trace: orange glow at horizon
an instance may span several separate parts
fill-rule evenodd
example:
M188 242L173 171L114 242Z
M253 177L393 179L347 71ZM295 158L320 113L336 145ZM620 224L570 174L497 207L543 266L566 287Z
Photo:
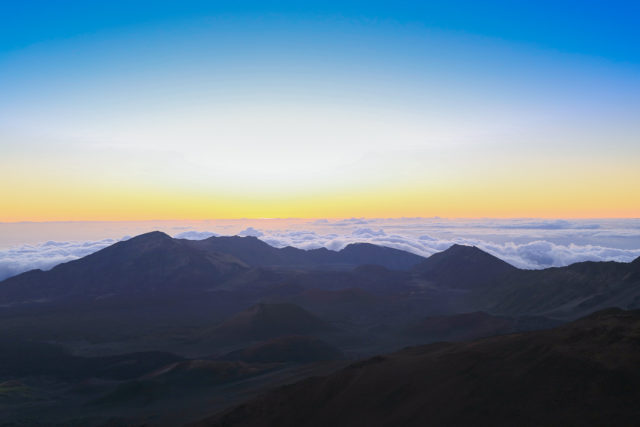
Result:
M478 188L471 185L466 188L451 189L423 188L376 188L351 192L324 194L320 193L303 195L241 196L226 194L182 194L166 191L143 189L120 190L83 188L63 191L44 188L37 192L7 194L6 190L1 192L3 199L12 201L0 211L0 222L35 221L82 221L183 220L254 218L338 218L360 217L379 218L410 217L486 218L640 218L640 201L631 197L621 204L628 189L611 187L606 191L593 192L583 188L569 188L559 185L554 188Z
M0 121L0 222L187 220L259 218L391 218L410 217L483 218L640 218L640 58L632 34L639 28L621 7L595 8L619 13L621 26L599 25L597 37L571 37L602 23L600 14L577 16L571 7L563 26L539 26L538 6L521 33L480 6L490 19L467 26L445 19L438 26L430 6L413 16L407 10L359 12L301 12L298 5L289 12L267 13L263 5L251 12L212 5L208 14L154 15L162 6L155 4L138 18L119 12L95 22L65 7L51 6L51 14L65 19L14 21L20 14L5 14L7 36L0 40ZM79 28L68 33L64 29L76 19ZM481 30L486 24L497 32Z

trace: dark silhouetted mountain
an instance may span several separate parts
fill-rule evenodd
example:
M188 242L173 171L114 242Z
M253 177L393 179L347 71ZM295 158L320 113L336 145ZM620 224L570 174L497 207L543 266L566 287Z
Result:
M162 232L151 232L120 242L77 260L61 264L49 271L33 270L8 279L0 283L0 301L9 302L80 296L97 296L157 291L198 289L214 287L218 281L248 268L244 263L230 255L197 249L184 241L173 239Z
M357 354L390 350L390 339L412 321L430 315L447 315L478 311L515 318L538 316L557 319L570 320L608 306L627 308L640 307L640 263L590 262L543 270L520 270L477 248L457 245L423 260L410 271L393 270L381 265L386 258L388 267L400 268L399 263L416 261L416 255L368 244L353 244L338 252L323 249L308 251L291 248L276 249L255 238L243 237L212 238L201 241L174 239L160 232L152 232L116 244L78 260L62 264L49 271L31 271L0 282L0 314L5 336L71 343L116 341L127 346L116 349L125 352L159 349L182 352L191 356L229 351L253 342L285 335L312 335L302 316L298 319L291 311L281 310L282 321L272 316L267 322L255 321L255 326L233 329L242 317L221 325L231 313L259 302L291 302L299 305L346 331L370 343L353 350ZM384 348L375 348L375 339L384 331L387 340ZM487 330L503 333L496 318L486 325ZM215 348L223 337L229 347ZM248 318L267 316L259 313L244 314ZM184 343L185 347L177 349L177 343ZM354 268L332 268L348 265Z
M625 309L633 309L640 308L640 263L636 260L631 263L605 262L582 262L563 267L540 270L517 270L503 277L485 297L494 303L491 307L491 311L508 315L540 315L561 318L573 319L607 307L617 307Z
M294 275L287 277L286 282L290 285L294 285L302 291L309 289L313 289L337 291L348 289L359 288L365 291L377 294L392 294L404 291L410 288L409 282L411 281L412 277L411 273L406 271L390 270L382 266L370 265L364 265L351 270L346 271L338 270L303 270Z
M339 349L317 338L302 336L286 336L267 341L250 347L232 352L222 357L221 360L233 360L253 363L280 362L293 362L300 363L342 359L344 356Z
M311 335L329 332L336 330L332 326L297 305L288 303L279 303L271 304L259 303L233 316L209 332L211 337L224 340L239 341L264 340L289 335Z
M346 366L346 360L338 360L341 351L352 358L392 351L407 345L501 335L497 338L469 344L442 344L408 350L362 363L326 379L309 380L225 415L225 421L251 424L263 415L265 424L292 425L308 423L348 425L400 425L433 419L433 424L466 424L489 423L488 414L497 413L499 424L527 424L515 416L522 410L530 424L548 424L551 419L532 415L537 410L559 414L555 424L566 424L570 408L580 411L578 396L595 406L624 410L624 400L611 405L608 395L630 385L625 354L639 341L626 331L621 312L600 313L581 322L535 336L519 332L550 327L559 319L568 320L607 306L640 307L640 258L631 263L591 262L537 271L520 270L474 247L455 246L410 268L417 256L368 244L348 245L343 251L276 249L255 238L228 237L195 241L175 239L156 231L118 243L79 260L63 264L47 272L31 271L0 283L0 381L16 380L25 385L12 388L10 415L0 414L0 421L30 419L34 409L46 410L64 425L69 413L78 418L72 425L82 425L85 417L123 416L122 425L164 422L164 416L177 412L166 424L180 424L188 411L195 420L270 388ZM605 343L618 353L621 375L607 371L614 360L614 353L600 351ZM185 361L205 355L234 360ZM307 393L310 402L299 401L297 394ZM61 396L64 406L54 402L50 396ZM85 405L96 400L108 407ZM43 399L34 404L27 393ZM283 416L273 420L275 407ZM65 348L37 342L59 343ZM551 391L547 400L542 390ZM143 411L149 418L137 418Z
M504 261L473 246L467 246L455 244L447 250L434 254L416 266L412 269L421 277L440 286L462 289L478 289L488 282L493 281L517 269Z
M246 271L252 267L282 267L316 269L332 268L339 269L350 269L362 264L378 264L384 267L407 270L425 258L404 251L368 244L352 244L338 252L325 249L303 250L290 247L277 249L253 237L214 237L200 241L173 239L162 232L150 232L115 244L80 259L58 265L49 271L33 270L10 278L0 283L0 304L31 301L41 301L73 297L96 297L137 293L176 292L211 289L228 279Z
M425 343L441 341L462 341L492 336L535 330L549 329L561 325L560 321L539 317L532 317L512 318L504 316L496 316L481 312L474 312L453 315L428 317L408 328L406 334L412 337L418 342Z
M185 240L190 245L209 251L226 253L234 256L251 266L260 266L277 265L281 264L282 251L252 236L240 237L242 236L222 236L218 237L212 237L202 240L197 240L193 241Z
M508 335L464 343L449 344L442 343L410 348L385 356L379 356L356 363L329 376L312 378L280 388L202 422L208 426L383 426L463 425L485 426L596 425L636 426L640 411L637 403L640 396L640 311L627 312L615 309L601 312L575 322L550 330Z
M338 253L340 258L353 265L378 265L393 270L409 270L417 264L425 260L425 258L405 251L366 243L356 243L348 245Z
M425 259L424 258L408 252L381 246L363 243L348 245L340 251L334 251L324 248L305 250L289 247L279 249L271 246L255 237L225 236L221 237L213 237L203 240L190 242L193 246L232 255L251 266L258 267L275 266L320 268L324 267L349 268L364 264L374 264L397 270L408 270Z

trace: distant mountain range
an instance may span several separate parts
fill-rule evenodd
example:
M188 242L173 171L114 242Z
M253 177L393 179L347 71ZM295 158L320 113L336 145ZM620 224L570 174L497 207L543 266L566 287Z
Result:
M586 262L542 270L521 270L475 247L456 245L426 258L399 250L368 244L352 244L340 251L275 248L254 237L214 237L199 241L172 238L154 231L118 243L80 259L61 264L48 271L33 270L0 282L0 422L34 424L40 419L55 420L61 425L173 425L205 418L204 425L390 425L537 425L626 424L637 407L638 373L639 312L599 311L607 307L640 308L640 258L630 263ZM267 389L285 384L290 386L263 394ZM228 407L256 398L232 410ZM568 325L566 321L589 316Z
M277 249L253 237L213 237L198 241L172 238L161 232L150 232L113 245L80 259L58 265L49 271L32 270L0 282L0 302L38 301L83 296L93 297L121 293L133 293L200 290L214 288L228 279L256 267L277 267L323 269L351 269L359 265L373 264L392 269L407 270L425 258L404 251L368 244L352 244L338 252L325 249L303 250L290 247Z
M352 244L339 251L323 249L303 250L290 247L277 249L254 237L213 237L198 241L172 238L162 232L151 232L115 244L81 259L61 264L48 271L33 270L0 282L0 304L46 303L72 299L118 298L127 295L193 294L223 290L254 300L268 298L287 299L313 289L328 291L355 289L379 295L412 295L428 304L439 300L444 313L480 310L511 316L532 315L570 319L607 307L640 308L640 259L628 263L606 262L583 262L564 267L541 270L521 270L475 247L455 245L444 251L425 258L404 251L368 244Z
M229 276L245 271L249 268L246 264L230 255L217 252L208 252L197 249L187 242L172 238L162 232L151 232L117 243L80 259L61 264L48 271L34 270L26 272L0 282L0 301L5 302L55 299L82 296L94 297L115 294L147 293L152 292L204 288L209 287Z
M346 269L368 264L381 266L394 270L408 270L425 259L423 257L404 251L386 247L365 243L350 244L340 251L334 251L324 248L305 250L292 247L276 248L271 246L255 237L223 236L221 237L212 237L197 241L184 241L189 245L210 252L217 252L231 255L253 267L278 267L342 268Z

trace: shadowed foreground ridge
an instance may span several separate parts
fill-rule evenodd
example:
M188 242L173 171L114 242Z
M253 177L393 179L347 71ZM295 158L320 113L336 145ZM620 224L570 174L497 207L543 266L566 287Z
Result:
M637 403L640 395L640 312L611 309L601 311L556 329L497 337L471 342L454 344L444 343L408 348L393 354L375 357L352 365L327 377L313 378L280 388L201 423L208 426L398 426L453 425L637 425L640 408Z

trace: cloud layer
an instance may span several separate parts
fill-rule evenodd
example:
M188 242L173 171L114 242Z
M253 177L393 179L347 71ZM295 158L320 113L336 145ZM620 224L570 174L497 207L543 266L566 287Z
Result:
M83 257L113 244L117 242L117 239L102 239L104 240L80 242L76 241L64 242L49 241L38 245L23 245L0 251L0 280L29 270L36 269L48 270L56 265Z
M219 234L207 231L201 231L189 230L191 231L180 232L172 237L180 239L197 240L201 240L206 239L210 237L219 236Z
M221 235L255 236L276 247L292 246L304 249L324 248L339 250L351 243L366 242L408 251L426 257L446 249L456 243L476 246L520 268L537 269L565 265L582 261L612 261L628 262L640 256L640 220L536 220L526 219L504 220L451 220L436 218L368 219L362 217L343 220L287 221L222 223L208 222L205 229L197 229L193 226L172 227L174 237L188 239L201 239ZM0 250L0 280L34 268L49 269L58 264L82 257L123 239L103 239L99 240L61 242L53 241L30 245L26 244Z
M276 233L262 238L266 242L277 247L291 246L307 249L324 247L335 250L341 249L350 243L366 242L396 248L427 257L437 252L443 251L454 244L474 245L520 268L535 269L562 266L581 261L611 261L630 262L640 255L640 249L619 249L593 245L559 244L544 240L536 240L524 243L504 242L498 243L475 238L454 237L449 239L437 238L426 234L417 236L412 236L396 234L388 234L383 229L357 228L349 233L320 235L313 231L297 231Z

